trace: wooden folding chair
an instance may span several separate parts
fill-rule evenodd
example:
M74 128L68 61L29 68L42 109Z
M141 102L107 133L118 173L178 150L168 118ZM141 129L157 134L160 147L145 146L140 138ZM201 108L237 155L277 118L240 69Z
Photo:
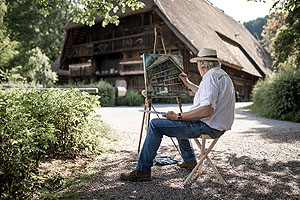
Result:
M219 138L213 139L212 143L210 145L206 151L205 148L206 139L212 139L209 135L205 134L203 134L199 137L202 139L202 146L201 144L198 139L199 138L194 138L194 140L201 151L200 159L199 160L197 164L189 175L184 182L184 185L186 185L191 179L194 174L199 170L199 175L202 175L203 165L204 160L207 160L208 163L212 168L219 180L223 185L226 185L226 183L223 178L218 171L212 162L208 155L213 148L214 146L217 142Z

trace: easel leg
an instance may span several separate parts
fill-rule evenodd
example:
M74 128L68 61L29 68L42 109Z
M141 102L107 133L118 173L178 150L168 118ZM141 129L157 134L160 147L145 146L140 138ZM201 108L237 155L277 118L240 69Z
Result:
M146 113L144 111L143 117L141 129L140 134L138 149L138 155L140 152L141 144L142 136L145 120ZM151 110L152 100L147 98L148 97L145 97L145 101L144 110ZM150 113L147 113L147 119L146 130L148 130L150 119Z
M181 113L182 113L182 106L181 101L179 97L176 97L177 102Z
M143 116L142 124L141 128L139 141L138 150L138 155L140 153L140 149L142 136L144 125L145 117L146 113L144 111ZM147 107L146 102L145 100L144 110L146 110Z
M147 113L147 125L146 130L148 131L150 120L150 113ZM148 102L148 106L149 112L151 109L152 105L152 101L150 98Z

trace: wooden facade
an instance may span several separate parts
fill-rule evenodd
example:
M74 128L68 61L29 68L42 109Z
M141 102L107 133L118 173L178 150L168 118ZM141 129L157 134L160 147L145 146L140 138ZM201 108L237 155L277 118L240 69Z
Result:
M184 69L193 83L199 83L201 78L197 70L196 64L191 64L188 60L197 54L197 48L191 48L191 43L185 36L180 34L173 25L170 25L169 20L165 19L161 10L154 5L141 10L124 14L120 18L120 24L117 26L111 24L103 28L100 22L91 27L70 23L66 28L66 36L60 61L59 68L60 72L64 72L68 71L68 73L58 73L60 84L69 81L86 83L104 80L115 86L122 80L126 81L127 90L133 90L140 91L145 88L144 81L144 70L141 55L145 53L151 53L164 54L161 42L158 45L157 51L153 53L154 41L154 26L159 29L164 40L167 54L180 55L183 57ZM225 60L222 63L222 68L229 74L233 81L237 92L239 94L240 100L245 101L250 100L251 91L255 83L260 76L252 74L244 70L242 66L230 63ZM225 36L220 35L221 40L226 40ZM242 51L242 46L236 46Z

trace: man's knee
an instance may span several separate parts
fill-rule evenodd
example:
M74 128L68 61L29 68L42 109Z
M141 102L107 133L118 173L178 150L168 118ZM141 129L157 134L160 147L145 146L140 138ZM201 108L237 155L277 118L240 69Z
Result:
M162 138L162 135L159 130L159 126L160 128L162 121L165 119L155 118L151 120L149 126L150 129L152 129L153 133L156 134L160 135Z
M151 120L149 126L155 129L157 127L162 123L160 122L164 119L157 118L155 118Z

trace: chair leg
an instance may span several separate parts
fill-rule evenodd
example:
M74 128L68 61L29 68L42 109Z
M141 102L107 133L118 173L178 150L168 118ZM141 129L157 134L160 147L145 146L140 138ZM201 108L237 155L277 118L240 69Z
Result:
M200 155L203 156L205 152L205 148L206 138L204 137L202 137L201 153ZM202 175L203 171L204 160L203 162L200 166L199 168L199 172L200 176Z
M189 175L184 182L184 186L187 182L189 182L193 175L196 173L200 166L203 162L204 160L208 158L207 156L210 152L218 140L218 138L217 138L212 141L214 142L212 142L207 150L207 152L206 150L203 156L202 155L199 161L192 171Z
M207 155L207 159L208 163L212 168L219 180L222 184L226 186L227 185L223 178L220 174L217 169L212 162L208 156Z
M204 156L202 156L197 164L189 175L184 182L184 184L185 186L187 182L188 183L194 174L195 174L202 163L206 156L205 154Z

